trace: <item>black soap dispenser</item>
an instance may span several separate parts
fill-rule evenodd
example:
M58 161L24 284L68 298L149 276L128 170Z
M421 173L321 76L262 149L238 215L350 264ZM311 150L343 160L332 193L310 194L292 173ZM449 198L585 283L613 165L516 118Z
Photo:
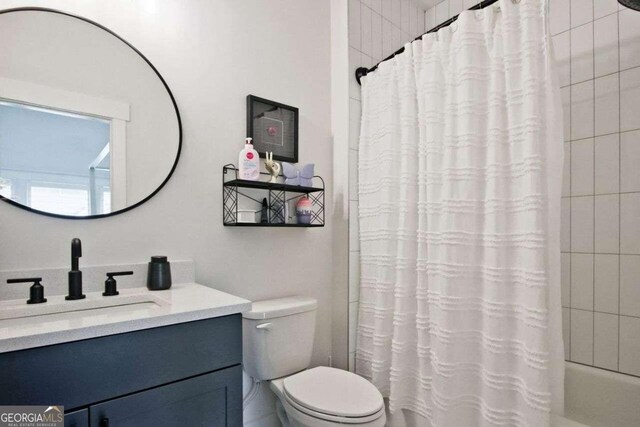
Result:
M170 264L168 261L166 256L152 256L148 265L147 288L152 291L159 290L165 290L170 288L172 283Z

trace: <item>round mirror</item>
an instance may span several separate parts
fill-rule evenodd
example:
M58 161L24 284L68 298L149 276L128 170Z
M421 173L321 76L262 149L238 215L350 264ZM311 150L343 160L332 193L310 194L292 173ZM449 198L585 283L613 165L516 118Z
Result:
M97 218L124 212L145 202L160 190L168 180L176 167L181 149L181 123L176 103L167 85L159 73L143 55L119 36L95 22L58 11L40 8L21 8L0 11L0 196L4 201L36 213L65 218Z

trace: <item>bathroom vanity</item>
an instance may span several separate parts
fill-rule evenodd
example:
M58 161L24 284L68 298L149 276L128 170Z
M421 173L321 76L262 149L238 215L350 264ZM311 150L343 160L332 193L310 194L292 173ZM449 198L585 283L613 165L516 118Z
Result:
M65 301L62 295L48 296L48 303L25 308L24 300L0 301L0 363L3 373L0 377L0 402L4 405L63 405L65 412L65 426L177 426L181 425L242 426L242 332L241 313L250 307L249 301L193 283L176 285L167 291L150 292L145 288L123 289L118 297L104 297L98 292L87 292L87 299L79 301ZM40 314L25 315L25 310L41 310Z

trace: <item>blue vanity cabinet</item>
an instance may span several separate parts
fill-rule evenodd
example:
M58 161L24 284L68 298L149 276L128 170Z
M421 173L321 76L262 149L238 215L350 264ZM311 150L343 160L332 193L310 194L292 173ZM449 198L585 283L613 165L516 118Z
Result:
M66 425L79 427L150 426L211 426L238 427L242 425L242 321L240 313L226 316L59 344L5 353L0 353L0 365L3 373L0 377L0 405L64 405Z
M64 418L64 423L65 427L89 427L89 411L90 410L86 409L79 410L65 413Z
M237 366L190 379L101 403L90 407L90 427L155 427L216 426L239 425L237 415L242 409L242 395L241 384L235 384L234 378L241 375L241 366ZM234 402L234 407L230 408L228 402Z

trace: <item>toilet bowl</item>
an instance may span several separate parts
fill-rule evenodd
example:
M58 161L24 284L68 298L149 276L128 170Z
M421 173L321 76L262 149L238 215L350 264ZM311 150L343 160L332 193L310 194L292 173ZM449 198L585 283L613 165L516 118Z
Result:
M382 396L375 386L362 377L348 371L327 367L309 368L315 328L316 299L304 297L289 297L280 299L254 302L250 311L243 314L243 362L245 371L255 379L269 381L270 388L277 397L276 408L278 416L285 427L326 427L342 425L370 427L383 427L386 421L385 409Z
M370 383L361 377L353 373L333 368L323 367L317 367L283 378L270 380L270 388L276 395L286 414L289 425L296 427L325 427L347 424L352 426L383 427L386 421L383 399L378 390Z

